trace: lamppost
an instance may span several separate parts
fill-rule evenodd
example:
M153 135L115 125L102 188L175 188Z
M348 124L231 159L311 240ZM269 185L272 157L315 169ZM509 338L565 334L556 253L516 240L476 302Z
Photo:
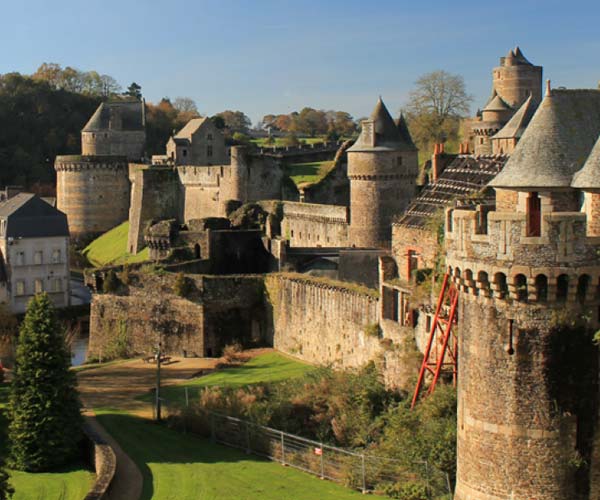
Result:
M161 360L162 354L161 350L162 346L160 341L157 348L157 352L155 356L157 366L156 379L155 398L156 418L157 422L161 420L161 411L160 388L161 366Z

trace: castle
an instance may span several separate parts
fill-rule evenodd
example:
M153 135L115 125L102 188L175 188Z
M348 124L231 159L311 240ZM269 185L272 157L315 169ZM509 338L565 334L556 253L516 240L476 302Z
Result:
M234 147L228 152L213 147L209 162L208 149L217 132L197 121L168 141L167 154L150 164L130 163L128 173L131 186L129 251L136 252L144 241L153 246L153 255L160 260L171 253L178 239L196 251L202 270L229 247L243 253L243 241L263 242L251 252L264 252L270 270L318 257L337 261L336 277L362 281L362 272L376 262L376 280L372 290L346 282L313 279L309 274L209 275L190 274L196 292L186 300L173 294L172 277L140 276L119 293L93 296L90 348L98 352L110 344L116 325L126 325L132 350L140 350L162 337L166 350L215 355L231 338L258 339L304 360L351 368L378 358L387 384L399 386L411 368L401 352L407 341L421 348L432 323L430 298L417 298L415 282L419 273L426 276L441 265L459 292L459 319L457 500L592 500L600 496L600 445L598 425L598 354L591 335L599 327L600 233L600 90L547 89L542 97L542 67L532 65L516 47L494 68L492 97L472 123L473 143L450 155L437 145L431 163L431 182L417 194L417 152L402 116L395 122L380 99L354 144L340 148L338 171L347 173L348 203L335 205L325 197L312 204L286 199L284 169L275 157ZM208 217L225 217L249 201L265 212L262 230L235 230L228 222L220 227ZM146 221L161 221L144 232Z

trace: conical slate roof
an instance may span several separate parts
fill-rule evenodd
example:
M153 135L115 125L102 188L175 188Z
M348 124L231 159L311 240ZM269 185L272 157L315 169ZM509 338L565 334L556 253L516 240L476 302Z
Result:
M537 110L505 167L489 185L493 187L526 189L569 187L574 173L582 167L600 134L600 90L577 90L557 89L548 92Z
M401 113L399 118L397 122L397 127L401 138L404 143L410 146L416 150L416 146L413 141L409 131L408 126L405 119L403 114Z
M512 109L494 90L494 94L490 100L486 105L482 111L506 111Z
M526 128L530 122L537 108L531 95L528 98L519 109L500 131L493 136L493 139L508 139L513 138L520 139Z
M141 131L145 130L143 102L136 100L119 100L121 101L106 102L101 104L84 127L82 132L96 132L109 130L130 131ZM115 126L118 122L119 126Z
M374 129L374 142L370 140L364 127L354 145L348 149L349 152L366 151L386 151L412 150L416 149L408 131L406 124L402 117L402 123L397 126L380 97L369 119L373 121Z
M587 159L582 169L575 174L573 178L572 187L585 189L588 188L600 189L600 137L599 137L591 153Z

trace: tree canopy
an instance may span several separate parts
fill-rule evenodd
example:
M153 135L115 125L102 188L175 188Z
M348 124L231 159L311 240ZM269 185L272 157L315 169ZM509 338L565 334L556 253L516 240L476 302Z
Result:
M357 124L349 113L342 111L336 111L332 110L328 111L314 109L309 107L305 107L299 112L293 112L289 114L274 115L270 114L264 116L260 124L264 128L269 128L283 132L305 135L313 137L318 135L335 134L339 137L344 136L351 136L355 134L357 130Z
M427 149L433 143L440 143L456 139L459 131L460 119L469 112L469 107L472 97L467 93L463 77L459 75L454 75L442 70L438 70L423 75L416 81L414 89L410 92L408 105L405 110L412 135L420 149Z
M82 422L74 372L70 370L70 354L65 344L64 335L57 321L50 299L46 293L34 295L29 303L19 336L13 378L10 389L8 410L9 418L10 464L16 469L30 471L43 471L67 463L77 455L79 443L82 437Z

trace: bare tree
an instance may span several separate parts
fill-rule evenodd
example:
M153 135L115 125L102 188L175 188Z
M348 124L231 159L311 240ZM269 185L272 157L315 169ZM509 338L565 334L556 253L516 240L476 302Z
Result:
M409 101L406 110L415 140L422 146L435 142L444 142L450 138L455 138L458 133L460 119L469 112L469 105L473 98L467 93L463 77L459 75L454 75L442 70L438 70L421 76L416 82L415 87L409 94Z
M173 101L173 106L177 111L182 112L189 113L198 114L198 109L196 104L194 100L188 97L178 97Z

